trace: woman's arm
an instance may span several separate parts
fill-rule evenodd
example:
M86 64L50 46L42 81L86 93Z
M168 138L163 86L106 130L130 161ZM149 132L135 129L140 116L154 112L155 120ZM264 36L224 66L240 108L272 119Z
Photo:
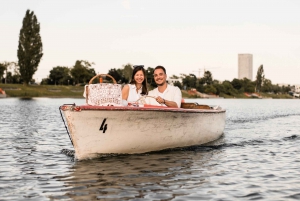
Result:
M123 100L127 100L128 99L129 91L129 85L126 84L123 88L122 91L122 98Z

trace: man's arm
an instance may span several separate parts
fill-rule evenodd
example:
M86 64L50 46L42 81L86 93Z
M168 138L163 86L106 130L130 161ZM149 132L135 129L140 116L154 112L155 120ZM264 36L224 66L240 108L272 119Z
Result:
M175 87L173 92L174 93L173 98L173 100L170 100L164 99L159 96L156 99L157 102L161 104L165 104L168 107L173 107L180 108L181 106L182 95L181 90L177 87Z
M176 107L177 109L178 106L176 102L167 100L165 100L165 98L163 103L168 107Z
M163 104L167 106L168 107L176 107L174 108L178 107L177 103L173 101L167 100L159 96L158 95L155 99L158 104Z

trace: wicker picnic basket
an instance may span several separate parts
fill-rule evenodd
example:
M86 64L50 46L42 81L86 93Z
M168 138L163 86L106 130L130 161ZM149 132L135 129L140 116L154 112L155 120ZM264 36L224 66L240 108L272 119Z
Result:
M97 106L121 106L122 104L122 86L119 84L117 84L115 79L111 76L107 74L99 74L95 76L89 81L89 84L85 86L85 92L86 102L88 105ZM103 77L108 77L112 79L114 83L102 83ZM96 78L99 77L99 83L95 84L92 84L94 79Z

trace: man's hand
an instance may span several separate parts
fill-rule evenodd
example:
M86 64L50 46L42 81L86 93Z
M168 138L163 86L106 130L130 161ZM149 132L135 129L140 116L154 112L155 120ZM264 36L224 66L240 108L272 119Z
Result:
M160 104L165 104L165 100L159 96L157 98L156 96L156 101Z

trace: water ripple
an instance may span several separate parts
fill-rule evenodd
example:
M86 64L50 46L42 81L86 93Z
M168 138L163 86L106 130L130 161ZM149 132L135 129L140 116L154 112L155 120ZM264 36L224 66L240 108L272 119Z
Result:
M224 134L219 140L200 146L195 146L134 155L104 155L94 160L78 161L74 160L74 151L57 108L64 103L71 103L84 104L85 100L36 98L28 100L9 98L0 100L1 107L0 124L0 148L2 156L0 160L0 190L1 200L144 200L251 200L255 199L266 200L296 200L300 199L299 191L300 187L300 150L299 146L300 132L300 106L299 101L291 100L211 100L196 99L200 104L208 102L212 105L219 105L227 109L227 120Z

